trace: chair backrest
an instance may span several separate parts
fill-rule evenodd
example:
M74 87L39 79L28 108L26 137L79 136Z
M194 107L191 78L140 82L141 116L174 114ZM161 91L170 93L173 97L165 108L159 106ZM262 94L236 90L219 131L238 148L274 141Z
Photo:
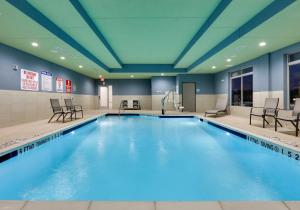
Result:
M223 111L227 109L228 100L227 96L223 97L219 97L217 98L216 107L215 105L216 110L220 110Z
M123 108L127 108L128 106L128 101L126 100L122 100L121 103L121 107Z
M296 97L295 102L293 110L293 114L292 112L293 116L297 116L298 113L300 113L300 98L297 98Z
M54 113L57 112L63 111L62 110L62 108L59 103L59 99L50 99L50 103L53 111Z
M73 109L74 106L73 105L72 99L64 99L65 103L65 105L67 108L68 109Z
M275 110L277 109L279 101L279 98L266 98L265 100L264 109L266 110L266 114L271 114L271 115L275 114L276 111Z
M265 101L264 108L271 109L277 109L279 101L279 98L266 98Z

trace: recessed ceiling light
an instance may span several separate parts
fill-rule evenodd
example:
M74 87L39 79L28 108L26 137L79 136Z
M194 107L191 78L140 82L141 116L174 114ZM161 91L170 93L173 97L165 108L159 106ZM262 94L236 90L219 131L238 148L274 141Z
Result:
M34 47L38 47L40 45L36 42L32 42L31 45Z
M134 78L134 75L129 76L132 78Z
M261 42L260 41L259 46L262 47L266 46L266 42Z
M229 58L225 61L230 62L231 62L231 59Z
M216 66L212 66L212 69L216 69Z
M164 76L164 73L161 73L161 76Z
M77 66L80 68L83 68L83 66L81 65Z
M60 57L61 60L65 60L65 57L63 56Z

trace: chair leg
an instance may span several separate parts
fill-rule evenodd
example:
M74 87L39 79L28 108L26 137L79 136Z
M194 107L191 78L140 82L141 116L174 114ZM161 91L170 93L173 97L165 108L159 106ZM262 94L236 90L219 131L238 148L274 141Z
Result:
M299 120L297 120L296 125L296 136L298 137L299 130L298 125L299 127Z
M263 116L263 128L265 128L265 123L266 119L265 121L265 116Z
M265 119L265 122L269 125L271 124Z
M57 113L53 114L51 118L49 119L48 123L52 122L51 121L54 117L54 116L58 115L56 114Z
M275 131L277 131L277 123L278 121L275 117Z
M249 121L250 121L249 123L251 126L252 122L252 115L250 113L250 117Z
M55 120L58 121L63 114L61 113L57 119Z
M278 120L278 124L281 126L279 127L283 127L283 126ZM276 122L276 117L275 120Z
M81 110L81 113L83 119L83 110Z

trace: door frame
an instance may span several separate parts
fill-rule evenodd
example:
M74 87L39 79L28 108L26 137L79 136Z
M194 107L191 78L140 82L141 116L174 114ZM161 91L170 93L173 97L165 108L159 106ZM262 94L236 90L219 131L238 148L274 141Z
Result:
M182 97L182 106L184 106L184 102L183 89L183 84L186 83L190 83L194 84L195 90L194 88L195 98L195 111L194 112L198 111L197 110L196 103L197 105L196 101L197 93L196 89L198 88L196 87L197 83L195 82L181 82L181 85L182 89L181 87L182 91L182 95L181 93Z

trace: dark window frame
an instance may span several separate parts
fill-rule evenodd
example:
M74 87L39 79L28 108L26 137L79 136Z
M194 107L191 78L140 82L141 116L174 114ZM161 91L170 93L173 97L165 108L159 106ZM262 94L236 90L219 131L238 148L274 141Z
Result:
M250 67L244 68L237 71L232 72L231 71L229 75L230 77L230 102L231 106L239 106L246 107L253 106L253 68L252 66ZM252 98L251 104L247 105L244 102L244 90L244 78L249 77L247 76L252 76ZM233 86L232 83L234 79L240 79L241 86L240 89L240 102L235 103L233 100L232 87Z
M287 107L290 107L288 108L293 109L293 105L294 105L291 101L292 94L291 93L292 90L291 85L291 78L290 67L295 66L300 64L300 52L294 52L296 53L288 54L287 55ZM300 98L300 95L299 96Z

